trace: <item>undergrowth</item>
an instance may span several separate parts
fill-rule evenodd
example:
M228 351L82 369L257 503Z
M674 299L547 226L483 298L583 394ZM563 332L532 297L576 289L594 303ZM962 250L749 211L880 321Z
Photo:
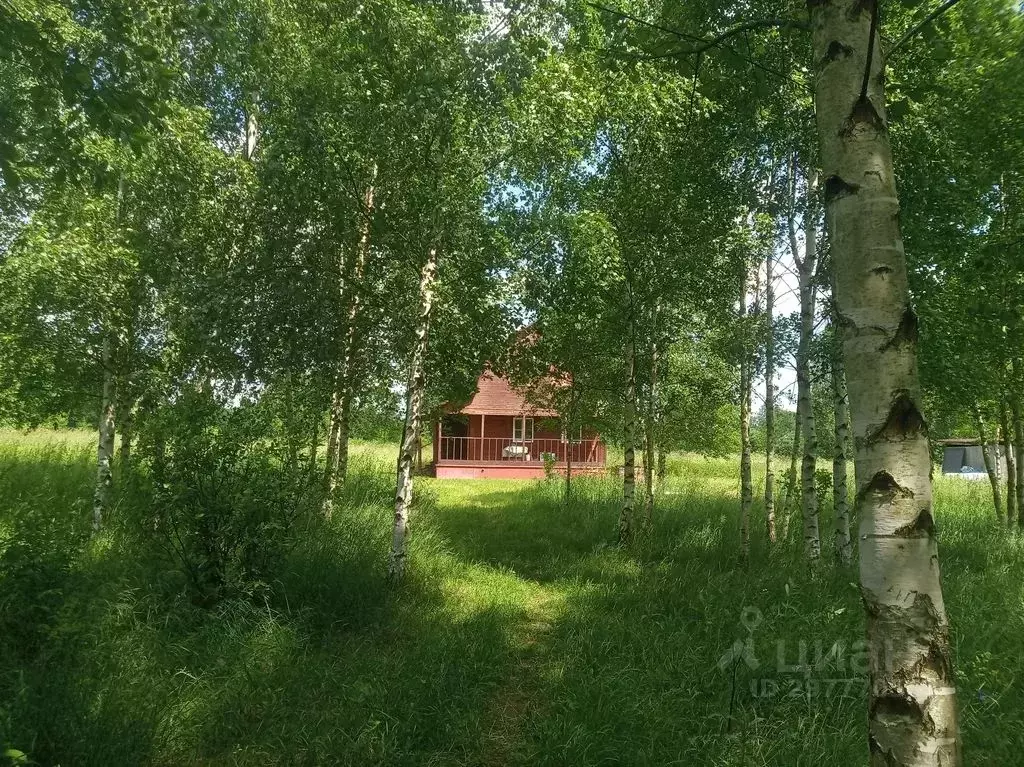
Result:
M93 447L85 438L6 434L0 440L0 749L17 749L41 765L321 764L358 765L865 765L865 700L855 644L864 633L855 573L825 560L813 571L804 564L795 540L770 551L757 528L749 570L739 565L735 461L673 456L651 531L630 550L613 546L619 487L616 478L577 478L568 502L559 482L443 481L418 477L409 580L395 588L385 579L393 487L392 450L374 445L356 446L349 477L328 523L314 512L298 515L280 555L262 576L268 587L198 606L189 596L187 577L127 524L139 509L116 508L103 535L88 536ZM975 764L1014 764L1024 723L1024 698L1019 673L1024 620L1022 539L996 526L986 484L939 479L936 494L945 594L951 616L966 753ZM841 652L819 668L799 669L836 646Z

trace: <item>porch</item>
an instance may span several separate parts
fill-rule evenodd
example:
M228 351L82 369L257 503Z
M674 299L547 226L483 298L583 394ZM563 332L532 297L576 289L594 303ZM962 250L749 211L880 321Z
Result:
M447 416L436 423L433 452L435 475L440 478L539 478L544 476L546 464L563 474L571 462L573 473L602 472L606 459L606 447L596 433L578 429L574 435L564 434L558 418L534 418L529 416L479 415Z

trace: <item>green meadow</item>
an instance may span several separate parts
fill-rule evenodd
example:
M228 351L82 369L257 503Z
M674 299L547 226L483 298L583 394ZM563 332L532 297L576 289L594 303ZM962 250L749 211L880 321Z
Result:
M749 568L740 567L736 460L673 455L651 531L631 550L613 546L620 488L614 478L577 479L569 502L558 482L450 481L417 478L409 578L396 588L386 578L393 484L391 448L366 443L356 446L350 475L331 523L312 512L300 518L272 578L251 594L202 608L188 599L174 561L140 531L141 510L122 496L101 536L89 537L94 458L92 433L3 432L0 436L0 746L10 763L77 765L855 765L866 764L863 623L855 573L826 561L812 572L802 560L795 538L770 552L756 535ZM991 510L988 483L937 479L936 508L947 606L951 619L965 753L973 765L1019 765L1024 718L1024 538L1000 529Z

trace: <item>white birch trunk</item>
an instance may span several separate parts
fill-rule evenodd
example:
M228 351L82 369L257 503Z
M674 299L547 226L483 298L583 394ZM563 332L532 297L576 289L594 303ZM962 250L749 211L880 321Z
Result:
M389 574L392 579L399 580L403 577L406 569L406 554L410 511L413 498L413 464L421 425L422 409L425 387L425 364L437 273L438 253L435 246L429 252L428 257L421 270L419 284L419 313L416 331L416 338L409 369L406 397L406 412L400 452L398 459L392 544L390 559Z
M109 333L104 338L102 346L102 366L103 376L101 404L98 429L96 486L94 490L93 513L93 529L96 533L102 528L105 515L108 511L112 492L112 462L114 451L115 421L115 378L113 368L113 341Z
M774 331L774 278L773 269L774 253L769 253L765 260L765 379L765 464L766 472L765 476L764 497L766 517L766 533L768 541L773 544L776 540L775 477L773 460L775 447L775 354Z
M993 495L993 502L997 520L1002 522L1004 518L1003 511L1000 479L998 475L998 453L993 457L984 418L980 406L975 404L973 411L976 429L982 449L984 465L988 476Z
M636 401L635 350L632 324L629 327L629 338L626 345L627 376L624 407L624 453L623 476L623 501L619 521L619 544L624 545L629 543L633 535L635 522L634 515L635 487Z
M1020 401L1017 395L1013 393L1010 398L1014 440L1013 449L1015 457L1015 479L1016 507L1018 512L1017 519L1018 527L1024 529L1024 515L1020 512L1024 507L1024 461L1020 460L1020 456L1024 454L1024 423L1021 412Z
M916 365L917 321L910 303L891 152L885 114L884 74L877 30L877 3L858 0L813 0L808 4L813 37L815 104L830 246L834 265L837 312L843 336L855 449L858 515L860 522L860 577L870 651L869 742L871 765L894 767L906 765L954 767L962 763L947 617L942 594L932 509L931 462Z
M1000 427L1007 471L1006 482L1006 521L1008 525L1012 526L1017 516L1016 469L1016 457L1009 425L1008 408L1004 399L1000 404Z
M808 177L807 204L803 212L804 242L804 254L802 259L796 258L798 267L800 302L800 331L797 355L798 414L801 424L803 451L801 463L801 506L803 522L805 555L814 562L820 558L819 508L815 475L816 467L817 444L810 365L811 346L813 338L816 291L814 281L818 254L815 203L818 185L817 172L813 170ZM798 252L792 232L794 255Z
M371 173L371 179L364 196L359 242L355 254L355 259L349 279L342 279L343 292L347 297L346 317L331 408L331 423L325 472L323 513L329 518L333 510L333 497L339 483L344 481L347 474L351 409L353 393L353 358L357 351L358 335L357 326L362 303L361 287L371 248L371 227L375 204L375 184L378 166L374 163Z
M648 526L652 525L655 496L655 475L654 471L655 455L655 436L657 408L659 351L656 339L652 344L651 357L651 379L649 397L646 414L645 437L644 476L645 485L644 508L644 523ZM657 328L657 312L654 324Z
M852 558L852 546L850 526L847 476L849 429L848 397L844 367L840 350L834 350L832 362L832 380L835 424L834 433L833 480L833 503L835 523L835 548L838 561L843 565L850 565Z
M790 458L790 464L785 476L786 482L780 504L783 515L781 537L784 542L789 540L790 525L795 504L794 498L798 484L798 468L801 446L801 423L799 401L797 411L794 421L794 433Z
M739 394L741 451L740 473L741 483L740 493L741 499L740 518L741 550L740 554L743 562L749 561L750 544L749 529L753 494L752 489L752 464L750 434L750 397L751 383L749 350L745 334L741 349L740 372L740 390ZM746 319L746 274L744 274L741 284L739 314L741 321Z

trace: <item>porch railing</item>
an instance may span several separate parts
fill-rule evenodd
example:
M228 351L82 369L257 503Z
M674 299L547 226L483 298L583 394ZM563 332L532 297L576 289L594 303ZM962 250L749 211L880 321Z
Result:
M604 465L606 458L606 446L598 439L587 439L580 441L564 441L560 439L536 439L528 441L514 440L510 438L440 436L437 455L439 461L452 462L500 462L543 463L548 457L556 463L564 463L569 459L575 464L583 465L590 464Z

